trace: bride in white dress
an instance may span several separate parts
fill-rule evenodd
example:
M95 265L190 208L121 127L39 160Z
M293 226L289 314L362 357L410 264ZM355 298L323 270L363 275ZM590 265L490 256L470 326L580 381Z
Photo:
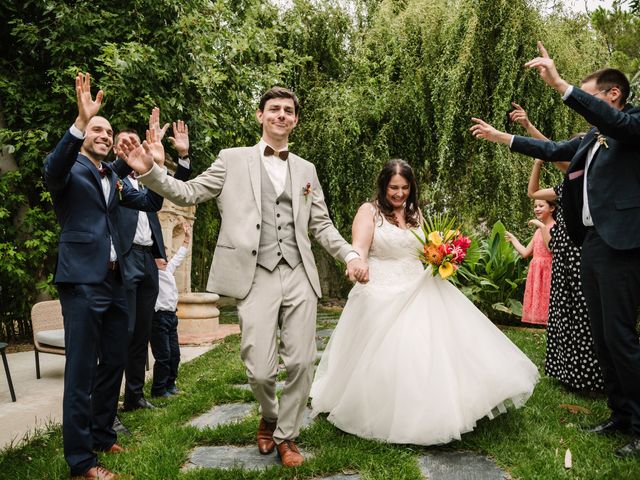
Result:
M311 392L313 413L328 412L328 420L342 430L359 436L388 442L427 445L448 443L474 428L478 420L505 412L508 404L521 407L530 396L538 379L537 367L455 287L424 269L417 256L420 244L410 230L418 228L421 217L418 210L416 185L411 167L403 160L390 160L379 174L377 199L361 206L353 222L353 246L369 264L369 283L355 285L319 364Z

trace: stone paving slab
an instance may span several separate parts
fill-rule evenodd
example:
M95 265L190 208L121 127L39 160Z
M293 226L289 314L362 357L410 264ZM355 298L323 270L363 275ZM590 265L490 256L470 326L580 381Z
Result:
M334 330L332 329L324 329L316 331L316 338L326 338L330 337Z
M212 409L202 415L191 420L189 424L200 429L209 428L215 428L219 426L238 422L246 418L259 408L256 403L232 403L228 404L215 405ZM301 428L305 428L311 425L316 420L311 415L311 409L307 406L303 413Z
M263 470L272 467L281 465L280 461L275 452L269 455L261 455L256 446L246 446L242 447L232 446L200 446L193 450L187 463L183 466L183 470L191 470L197 468L209 468L224 469L241 468L247 470ZM309 453L301 450L302 455L306 458L312 458Z
M190 425L200 429L209 428L215 428L221 425L225 425L238 422L249 416L255 408L255 404L241 403L232 403L228 404L217 405L204 414L191 420Z
M510 475L502 470L488 457L471 452L457 451L444 451L442 452L434 451L418 458L418 462L420 470L424 478L430 480L507 480L511 479Z

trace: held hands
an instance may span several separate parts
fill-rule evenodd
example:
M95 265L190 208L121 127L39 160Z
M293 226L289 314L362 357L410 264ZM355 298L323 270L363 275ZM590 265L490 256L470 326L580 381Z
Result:
M569 86L569 84L561 78L556 68L554 60L549 57L549 55L541 41L537 41L537 46L540 56L533 59L524 64L526 68L536 68L538 71L542 79L550 86L560 93L564 93Z
M172 145L177 152L180 157L187 157L189 150L189 139L188 126L181 120L176 121L178 122L173 122L173 137L168 137Z
M91 95L91 78L89 73L78 73L75 82L75 87L77 99L78 111L78 115L74 123L75 127L84 132L87 124L98 112L101 106L103 95L103 91L99 90L94 101Z
M354 258L347 264L347 268L346 275L349 277L350 281L357 281L360 283L367 283L369 280L369 269L367 264L360 258Z

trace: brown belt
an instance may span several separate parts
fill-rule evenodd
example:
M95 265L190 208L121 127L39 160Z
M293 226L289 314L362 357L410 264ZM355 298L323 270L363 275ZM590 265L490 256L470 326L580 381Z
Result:
M109 261L108 264L108 270L113 271L117 270L119 268L118 261L116 260L114 261Z

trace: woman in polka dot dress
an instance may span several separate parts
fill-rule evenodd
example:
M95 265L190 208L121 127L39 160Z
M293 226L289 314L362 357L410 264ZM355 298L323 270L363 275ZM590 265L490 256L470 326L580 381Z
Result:
M556 222L550 231L549 247L553 255L545 368L545 373L549 376L555 378L570 389L582 391L603 391L602 375L595 352L585 298L582 292L580 272L580 249L573 244L568 235L562 212L562 190L560 184L554 188L540 189L539 179L543 161L535 160L529 183L528 192L529 196L535 199L557 201Z

